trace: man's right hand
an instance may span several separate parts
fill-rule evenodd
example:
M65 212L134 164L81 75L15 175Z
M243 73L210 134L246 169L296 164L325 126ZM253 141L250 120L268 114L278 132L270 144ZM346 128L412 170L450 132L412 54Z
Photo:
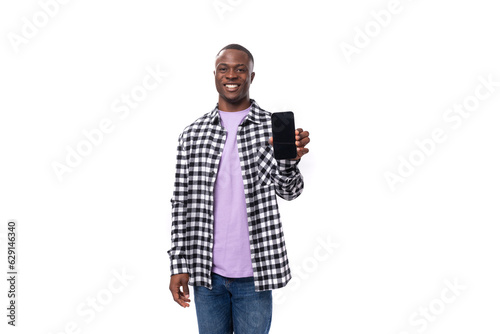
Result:
M190 306L189 291L188 284L189 278L189 274L185 273L181 274L171 275L170 285L169 288L172 294L174 301L178 303L181 306L185 308ZM182 286L182 291L180 290Z

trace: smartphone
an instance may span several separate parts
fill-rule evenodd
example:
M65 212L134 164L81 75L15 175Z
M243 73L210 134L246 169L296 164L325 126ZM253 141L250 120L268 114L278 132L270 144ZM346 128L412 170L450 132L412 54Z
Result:
M273 141L274 155L275 159L293 159L297 157L297 151L295 143L295 133L294 114L290 110L285 112L276 112L272 114L272 125Z

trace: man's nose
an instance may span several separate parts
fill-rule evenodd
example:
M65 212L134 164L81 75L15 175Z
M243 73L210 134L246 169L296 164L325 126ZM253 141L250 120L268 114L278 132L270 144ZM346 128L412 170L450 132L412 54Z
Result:
M235 71L231 69L226 73L226 77L229 78L236 78L237 76Z

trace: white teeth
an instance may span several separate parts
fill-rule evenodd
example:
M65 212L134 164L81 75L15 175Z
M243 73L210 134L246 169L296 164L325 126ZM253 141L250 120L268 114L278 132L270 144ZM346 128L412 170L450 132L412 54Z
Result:
M226 84L226 87L230 88L234 88L238 87L238 85L234 85Z

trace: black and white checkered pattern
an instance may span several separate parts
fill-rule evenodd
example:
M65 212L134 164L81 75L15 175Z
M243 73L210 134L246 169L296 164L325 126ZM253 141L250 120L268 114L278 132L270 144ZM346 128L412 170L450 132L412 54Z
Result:
M246 202L253 272L256 291L275 289L285 286L291 277L276 195L288 200L298 197L303 190L303 180L297 165L298 161L274 160L272 147L267 140L272 136L271 113L260 108L255 101L251 100L251 110L238 128L237 141L243 179ZM213 223L214 188L218 168L226 137L226 133L220 122L217 107L184 129L179 138L174 189L172 200L172 241L169 253L171 264L171 274L190 273L189 284L205 286L211 290L211 277L213 242Z

